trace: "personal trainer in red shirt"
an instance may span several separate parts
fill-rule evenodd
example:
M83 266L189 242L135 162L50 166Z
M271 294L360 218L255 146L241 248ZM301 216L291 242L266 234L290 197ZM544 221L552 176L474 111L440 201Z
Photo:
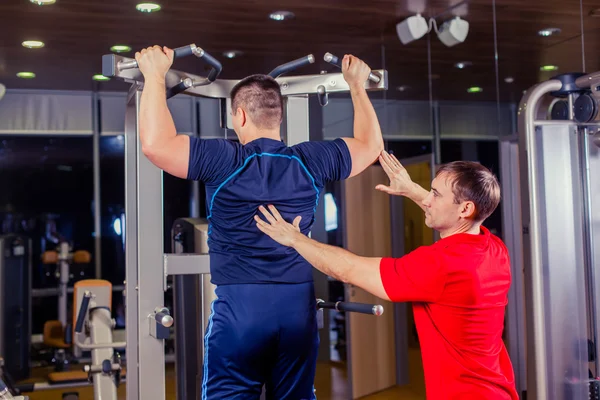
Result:
M494 174L479 163L460 161L447 164L439 169L429 192L412 181L406 170L394 156L383 151L378 159L390 180L390 186L378 185L377 189L392 195L402 195L417 203L425 211L425 225L440 232L441 239L432 245L420 247L400 258L384 258L361 257L341 248L320 243L299 232L300 217L296 217L292 224L285 221L273 205L259 208L266 221L255 215L257 228L278 242L293 248L318 270L341 281L355 285L383 299L395 302L413 302L414 316L421 346L427 397L433 400L518 400L511 361L502 339L505 310L511 278L509 255L503 242L482 225L500 203L500 186Z

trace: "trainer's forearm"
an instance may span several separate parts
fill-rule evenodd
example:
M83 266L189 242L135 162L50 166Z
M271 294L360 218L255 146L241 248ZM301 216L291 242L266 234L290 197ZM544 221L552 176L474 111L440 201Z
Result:
M411 188L411 189L405 196L412 200L414 202L418 205L425 211L425 207L422 202L428 195L430 193L418 184L414 182Z
M176 136L177 132L170 112L167 105L165 83L157 80L149 80L145 82L141 97L139 117L140 139L143 148L150 151L163 145L165 141Z
M367 145L378 153L384 148L384 144L378 119L372 104L366 91L363 86L352 86L350 90L352 100L354 109L354 138Z
M348 282L351 270L360 266L362 258L344 249L315 241L300 233L298 233L295 238L292 247L307 261L315 268L327 275L343 282Z

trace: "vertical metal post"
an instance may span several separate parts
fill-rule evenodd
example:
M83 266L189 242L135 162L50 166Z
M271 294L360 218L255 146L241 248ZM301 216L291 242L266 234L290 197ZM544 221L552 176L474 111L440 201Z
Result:
M596 349L598 345L597 340L596 322L597 309L595 285L596 283L596 278L593 247L593 214L591 192L590 161L589 158L590 150L588 132L587 128L578 128L578 141L581 181L581 187L583 192L582 199L582 212L583 238L584 266L586 273L587 288L588 324L589 338L594 344ZM594 357L592 374L597 377L599 372L599 363L598 356Z
M102 275L101 268L101 209L101 198L100 175L100 110L98 94L97 92L92 92L92 121L93 143L93 179L94 201L94 248L95 270L95 278L100 280Z
M286 142L287 146L292 146L309 140L309 108L308 95L303 95L299 96L287 96L286 119L287 133Z
M521 167L524 174L527 178L522 190L523 234L524 250L528 255L530 267L527 291L530 295L527 302L527 314L531 322L532 329L528 331L528 343L534 344L529 352L532 363L528 363L533 385L527 385L532 398L548 399L548 385L545 322L544 318L545 312L543 291L544 287L542 258L541 225L539 207L540 202L537 184L539 180L537 168L538 161L535 138L535 121L540 100L546 93L560 89L562 85L561 81L551 80L537 85L526 94L521 101L519 108L519 133L522 158Z
M503 193L502 210L502 226L503 238L509 252L511 263L512 284L509 290L507 312L507 324L508 348L515 374L517 392L521 393L527 389L526 363L525 316L523 278L523 268L521 226L521 215L520 211L521 203L519 187L515 182L520 182L518 156L518 146L513 136L512 140L507 139L500 141L500 167L501 185Z

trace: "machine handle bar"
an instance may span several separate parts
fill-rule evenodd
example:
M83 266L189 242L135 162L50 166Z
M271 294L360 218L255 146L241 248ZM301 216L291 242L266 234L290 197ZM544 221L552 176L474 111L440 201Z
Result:
M314 55L310 54L309 55L289 62L281 65L272 70L268 75L274 78L276 78L286 73L299 68L303 66L311 64L315 62Z
M354 312L367 314L371 314L377 316L382 315L384 311L383 306L379 305L337 301L339 302L326 302L322 300L318 299L317 302L317 309L334 309L341 312Z
M90 291L85 291L83 297L80 309L78 315L76 323L75 332L77 333L81 333L85 319L85 315L87 314L88 309L90 300L92 295Z
M328 52L324 56L324 60L329 63L334 65L341 69L342 69L342 63L340 59L336 56ZM375 83L379 83L381 79L380 77L371 72L368 79L373 82Z

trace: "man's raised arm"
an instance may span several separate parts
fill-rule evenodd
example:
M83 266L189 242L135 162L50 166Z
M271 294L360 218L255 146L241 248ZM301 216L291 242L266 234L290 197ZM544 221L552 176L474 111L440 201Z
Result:
M170 112L167 105L165 81L165 76L173 61L174 53L171 49L156 46L142 50L135 55L140 70L144 76L144 88L141 95L139 116L140 138L143 154L157 167L172 175L183 179L187 178L189 165L190 141L188 135L178 135Z
M359 174L376 161L380 153L384 148L384 144L379 122L372 104L364 87L364 85L371 71L368 65L359 59L350 55L345 55L342 61L342 69L344 78L349 85L354 111L353 138L348 138L344 137L343 139L348 146L352 161L351 177Z

